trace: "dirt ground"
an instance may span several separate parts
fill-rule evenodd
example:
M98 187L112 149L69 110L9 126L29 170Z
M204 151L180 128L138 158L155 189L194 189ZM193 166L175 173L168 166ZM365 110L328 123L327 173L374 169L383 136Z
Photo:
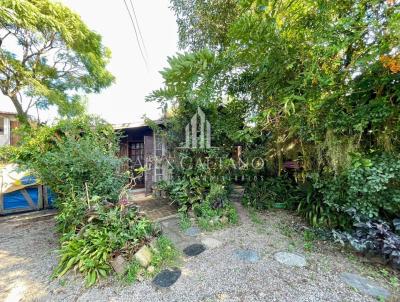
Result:
M241 214L242 221L240 225L209 233L202 233L197 236L198 241L211 240L217 244L195 257L187 257L182 260L182 275L174 285L167 289L156 289L149 280L129 285L123 285L113 277L91 288L86 288L81 277L71 273L66 278L51 280L51 274L57 262L57 252L58 242L54 227L54 218L48 217L43 221L18 219L0 220L0 301L156 301L376 301L377 299L366 295L346 285L340 277L343 272L356 273L373 280L391 291L392 297L388 301L400 301L399 286L394 283L392 273L389 269L381 266L364 263L362 259L334 244L316 241L306 246L299 228L299 218L282 211L278 211L262 214ZM273 255L280 250L299 253L306 257L307 267L288 267L276 261ZM253 250L259 255L259 260L252 262L242 261L235 256L238 250Z

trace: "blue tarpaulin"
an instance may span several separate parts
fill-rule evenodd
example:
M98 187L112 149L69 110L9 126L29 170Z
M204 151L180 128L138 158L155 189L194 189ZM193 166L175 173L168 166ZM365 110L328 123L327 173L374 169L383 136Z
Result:
M1 177L0 192L1 193L0 200L0 214L4 214L11 213L34 210L38 210L50 207L53 205L55 197L53 193L46 187L41 185L33 175L27 171L21 170L15 165L9 164L0 166Z
M3 198L4 210L14 210L18 209L23 210L30 210L31 206L25 198L21 190L20 190L4 194ZM26 188L25 190L31 198L36 208L38 208L38 189L36 188Z
M44 203L44 199L41 204L39 201L39 195L38 190L41 188L35 187L29 187L31 188L26 188L8 193L3 194L3 209L0 209L5 213L18 212L42 209L52 207L54 203L55 195L50 189L46 187L41 187L47 190L47 203ZM33 204L33 206L29 203L23 193L23 189L28 194Z

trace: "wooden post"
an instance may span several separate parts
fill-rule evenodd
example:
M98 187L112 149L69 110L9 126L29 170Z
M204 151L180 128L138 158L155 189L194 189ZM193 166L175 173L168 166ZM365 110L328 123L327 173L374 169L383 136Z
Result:
M44 208L48 208L49 206L48 200L47 187L43 185L42 188L42 193Z
M38 193L38 207L39 209L43 209L44 208L43 193L43 187L42 185L38 185L37 187Z
M146 169L145 174L145 194L147 195L151 194L153 185L154 163L152 162L154 159L154 140L153 136L144 136L144 145L145 167Z

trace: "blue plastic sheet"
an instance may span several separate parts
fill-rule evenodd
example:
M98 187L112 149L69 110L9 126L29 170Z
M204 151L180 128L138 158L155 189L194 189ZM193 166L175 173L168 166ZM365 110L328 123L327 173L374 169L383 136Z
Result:
M4 194L3 197L3 201L4 209L5 211L10 210L27 210L27 211L32 209L28 202L26 200L21 191L22 190L18 190L13 192ZM27 188L24 190L26 190L28 194L31 198L33 202L36 207L38 206L38 189L36 188Z

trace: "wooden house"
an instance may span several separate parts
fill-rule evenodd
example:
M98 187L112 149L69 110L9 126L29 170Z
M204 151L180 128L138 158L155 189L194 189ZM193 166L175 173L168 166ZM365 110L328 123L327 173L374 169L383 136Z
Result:
M16 116L16 113L6 112L4 112L0 111L0 147L3 146L12 145L16 145L18 138L15 134L15 130L19 125L19 123Z
M114 129L121 135L120 144L120 157L128 157L129 161L125 169L129 169L135 176L137 174L136 170L142 167L145 168L145 173L136 180L136 188L144 190L146 194L151 194L154 188L154 184L158 181L164 180L167 178L166 171L166 164L163 160L167 153L166 143L163 137L155 132L147 125L143 122L139 122L135 123L129 123L118 125L114 125ZM161 119L154 122L162 128L164 123Z

